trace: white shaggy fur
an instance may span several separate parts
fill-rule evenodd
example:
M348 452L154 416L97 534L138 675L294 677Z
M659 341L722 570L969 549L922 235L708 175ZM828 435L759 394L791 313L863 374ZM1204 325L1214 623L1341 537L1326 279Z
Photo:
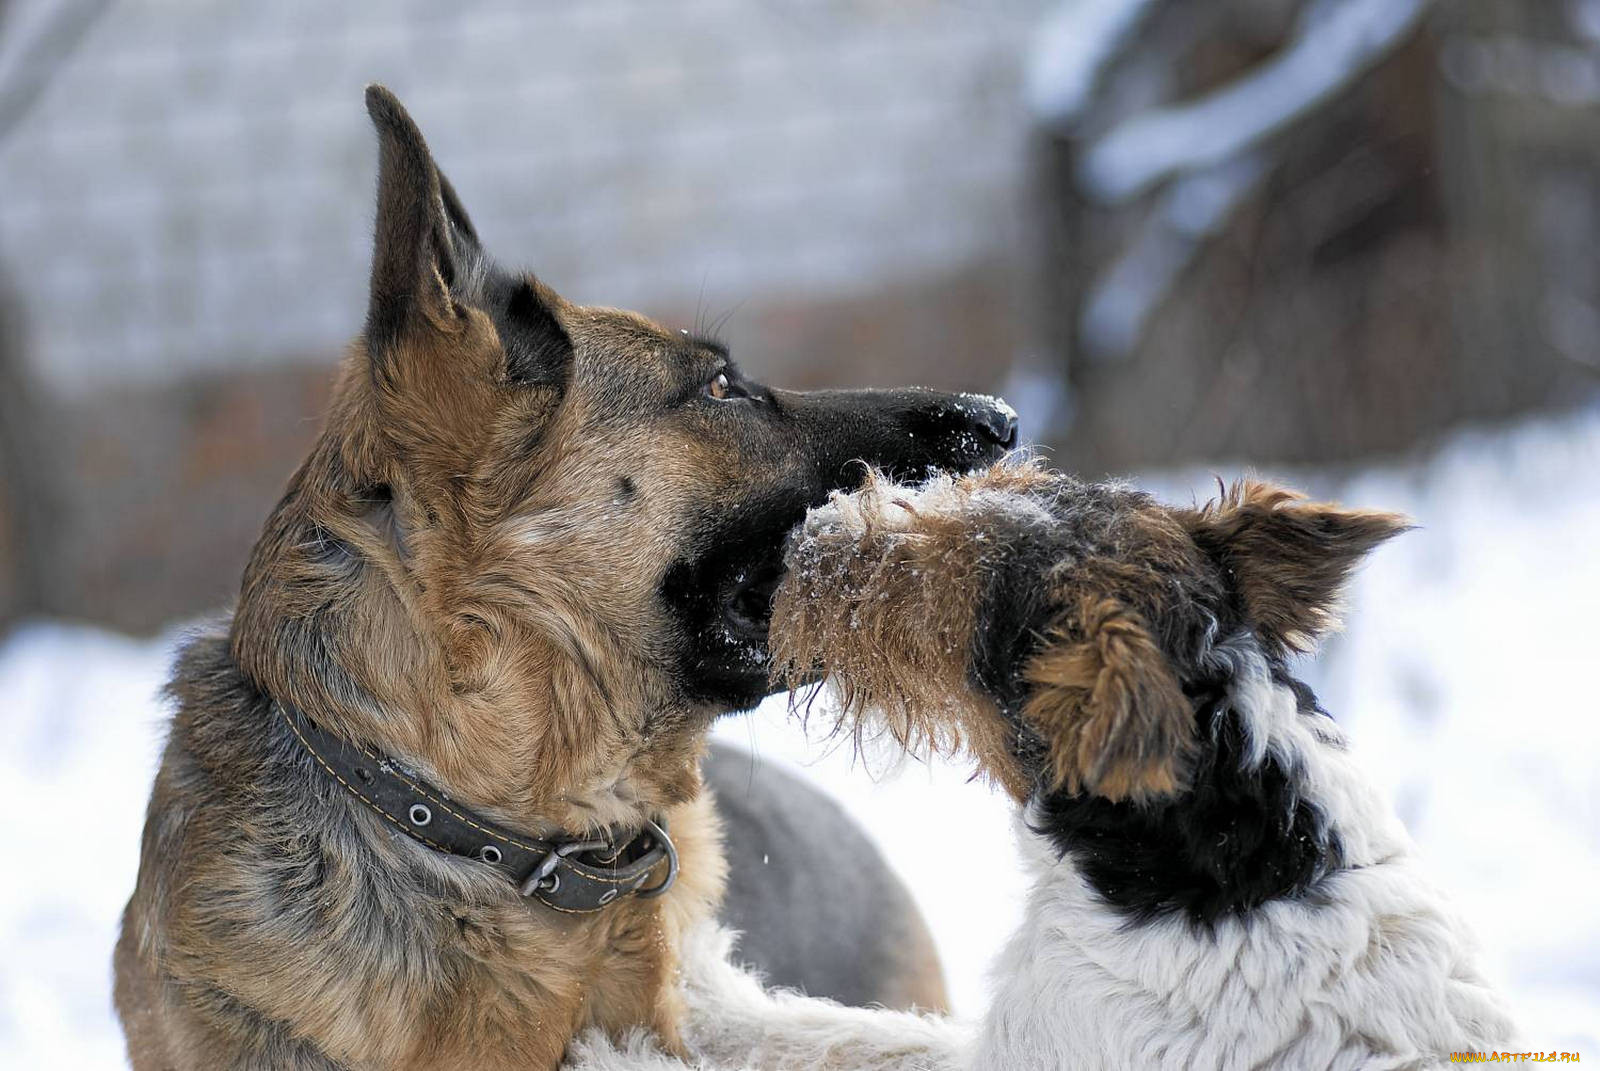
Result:
M1036 878L1024 922L994 968L999 985L983 1030L977 1066L1001 1068L1419 1068L1443 1064L1451 1051L1501 1047L1511 1032L1504 1010L1475 968L1469 937L1401 854L1366 869L1340 871L1325 882L1326 903L1278 900L1202 935L1178 917L1131 927L1111 913L1069 864L1058 863L1041 838L1024 833L1031 846L1029 862Z
M1015 823L1032 877L1025 918L994 965L995 995L973 1046L957 1029L932 1020L897 1013L860 1011L798 996L762 993L754 979L726 963L726 937L703 942L685 962L683 982L689 1013L686 1041L705 1067L731 1068L1236 1069L1424 1068L1448 1064L1452 1052L1506 1050L1515 1033L1503 1000L1484 980L1473 937L1417 865L1409 837L1350 755L1335 723L1300 711L1292 689L1274 680L1256 637L1244 631L1213 641L1207 660L1229 683L1229 705L1245 733L1244 765L1253 769L1271 756L1325 821L1338 849L1335 868L1298 897L1284 897L1203 927L1178 912L1138 921L1112 909L1065 856L1030 826L1031 803ZM638 1040L621 1050L591 1036L574 1049L574 1067L586 1071L632 1071L673 1065ZM886 498L912 499L941 493L936 483ZM834 502L832 520L850 523Z
M1302 791L1327 814L1347 863L1302 898L1278 900L1202 931L1176 915L1136 924L1111 911L1077 871L1019 816L1016 826L1033 879L1025 919L992 969L997 989L975 1045L953 1024L902 1013L853 1009L791 994L766 994L753 976L726 962L730 937L716 930L698 933L687 948L682 981L690 1016L684 1036L707 1068L1017 1069L1048 1068L1424 1068L1447 1063L1452 1051L1506 1049L1514 1032L1503 1002L1482 976L1472 936L1418 869L1406 834L1348 755L1334 725L1299 715L1289 689L1271 682L1252 639L1217 648L1234 665L1235 707L1250 726L1258 762L1270 750L1297 772ZM655 1071L682 1066L636 1038L621 1049L591 1035L574 1047L571 1066L582 1071Z
M1303 795L1322 809L1342 843L1345 863L1299 899L1280 899L1202 930L1176 915L1134 925L1109 910L1072 864L1018 821L1033 882L1025 919L994 967L997 989L979 1046L979 1067L1308 1068L1422 1068L1447 1063L1451 1052L1504 1048L1514 1033L1504 1002L1483 978L1473 938L1438 890L1419 872L1409 838L1349 757L1334 727L1299 715L1291 691L1270 681L1259 655L1246 646L1238 651L1235 705L1264 743L1297 770Z
M700 1068L811 1068L838 1071L869 1068L884 1071L953 1071L971 1066L972 1031L951 1020L894 1011L853 1008L788 992L764 990L757 976L729 962L734 935L708 922L687 934L680 951L680 985L686 1008L681 1030ZM682 1071L684 1064L660 1051L645 1032L638 1032L618 1046L593 1029L574 1042L565 1066L573 1071Z

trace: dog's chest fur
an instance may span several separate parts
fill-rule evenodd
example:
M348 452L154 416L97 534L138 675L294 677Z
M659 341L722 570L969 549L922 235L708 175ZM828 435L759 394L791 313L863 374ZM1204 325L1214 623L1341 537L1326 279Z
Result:
M1503 1007L1477 970L1472 939L1408 860L1336 874L1318 889L1316 903L1283 899L1201 930L1177 914L1133 926L1107 905L1069 859L1060 859L1045 839L1023 828L1019 834L1034 877L1024 920L991 970L999 985L989 1010L975 1067L1249 1068L1253 1067L1398 1068L1432 1066L1443 1054L1512 1033Z
M138 891L130 904L117 957L117 998L137 1066L225 1067L250 1055L273 1067L498 1068L554 1067L573 1032L592 1023L615 1033L642 1025L673 1041L672 951L684 926L708 914L720 885L708 805L688 803L672 815L686 876L658 901L624 901L591 916L564 916L519 898L508 882L488 868L439 855L388 828L322 777L257 694L233 671L221 636L198 639L184 656L175 690L181 702L151 804Z
M1481 973L1473 935L1419 868L1407 834L1343 747L1312 746L1312 735L1337 731L1300 711L1294 690L1259 671L1245 674L1230 698L1247 731L1289 779L1289 792L1311 805L1334 851L1312 877L1258 903L1236 900L1228 911L1212 914L1169 894L1164 911L1110 900L1081 830L1063 834L1047 809L1036 804L1019 813L1017 831L1033 881L1024 921L994 967L1000 986L985 1024L980 1067L1039 1066L1404 1068L1430 1066L1451 1050L1493 1047L1514 1033L1502 1001ZM1266 855L1234 863L1244 874L1293 870L1293 858L1276 867ZM1294 852L1296 837L1263 841L1259 852Z

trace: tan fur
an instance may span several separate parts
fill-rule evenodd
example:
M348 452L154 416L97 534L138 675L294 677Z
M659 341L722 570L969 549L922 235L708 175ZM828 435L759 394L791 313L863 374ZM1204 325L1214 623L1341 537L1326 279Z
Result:
M840 520L807 527L807 544L818 551L816 559L795 563L790 580L781 586L774 614L790 623L776 632L775 658L796 686L811 668L806 653L821 650L838 651L843 658L840 675L847 707L880 706L908 740L933 726L927 712L961 693L965 674L964 642L971 629L977 594L976 546L966 539L940 539L944 517L934 511L920 512L894 496L892 486L875 474L858 494L834 498ZM881 607L915 609L914 613L881 612ZM820 598L843 600L822 604Z
M802 557L791 559L790 572L775 598L772 634L775 675L804 697L803 682L821 668L836 682L847 721L857 735L865 729L868 710L903 748L949 753L966 748L978 754L1002 755L1004 734L994 718L967 718L969 708L990 705L969 683L968 645L980 593L982 543L969 528L965 509L975 491L1027 482L1029 469L998 468L983 480L938 477L931 491L912 497L876 473L858 493L834 496L828 507L809 517L801 541ZM985 766L1009 791L1023 788L1008 762Z
M457 969L441 974L444 964L393 960L378 931L349 945L350 958L330 964L324 946L286 934L275 943L266 924L259 931L267 938L242 950L218 932L215 901L252 894L253 878L228 860L187 859L184 881L207 892L204 898L187 897L163 920L159 948L140 949L139 933L154 921L140 916L150 907L137 896L130 907L116 962L117 1004L127 1029L131 1062L135 1068L213 1068L248 1064L261 1045L255 1018L236 1020L223 1008L194 1007L180 998L189 984L219 989L350 1067L495 1069L556 1066L572 1033L593 1024L619 1036L638 1026L650 1027L670 1050L679 1046L672 952L685 928L711 911L720 893L722 871L714 815L705 801L676 808L671 817L685 868L681 885L660 902L630 902L595 916L568 918L541 912L480 886L476 896L394 920L400 925L438 931L436 939L465 949L450 959Z
M1035 689L1023 708L1023 716L1051 745L1052 787L1096 794L1115 801L1176 793L1186 782L1186 764L1193 747L1192 711L1163 654L1138 615L1113 598L1084 595L1071 616L1070 632L1046 647L1025 666L1025 678Z
M146 822L140 872L116 952L116 998L135 1068L554 1068L574 1031L593 1024L617 1036L642 1027L679 1052L677 956L681 935L715 908L725 876L717 824L698 767L712 719L757 700L766 681L744 601L764 597L783 534L818 494L853 481L858 461L953 467L993 458L1015 430L1001 406L925 391L793 394L746 380L718 344L667 329L633 312L570 304L532 276L499 268L490 258L410 117L387 90L369 86L367 104L380 138L378 205L367 328L345 358L324 427L252 551L234 614L185 646L171 688L176 710ZM592 915L570 915L520 898L505 875L402 837L315 771L274 710L291 705L337 736L389 754L465 806L529 836L596 833L666 816L682 862L679 880L661 899L623 899ZM909 423L938 430L906 446ZM722 558L724 540L756 542Z
M1351 567L1378 544L1410 526L1404 517L1388 512L1347 509L1336 504L1308 501L1303 494L1252 479L1245 479L1224 490L1217 499L1198 510L1176 511L1174 515L1200 545L1217 553L1237 577L1238 590L1260 635L1270 642L1299 652L1311 649L1317 637L1338 627L1337 595Z
M558 425L529 445L539 413L522 399L504 399L468 376L423 375L401 388L431 400L425 419L409 414L401 397L371 390L359 349L347 363L326 429L252 558L231 634L232 655L248 676L342 734L405 757L450 794L498 821L539 833L633 824L655 813L669 816L684 875L661 901L627 901L591 918L567 918L489 889L475 889L476 908L402 921L459 935L473 953L445 978L418 964L386 964L382 948L350 948L356 960L330 964L324 947L296 933L274 943L267 920L244 952L211 908L222 897L250 898L255 880L248 865L211 846L229 843L234 816L197 810L186 816L184 855L159 862L175 872L172 904L153 903L145 881L130 905L118 958L118 996L135 1068L228 1066L217 1053L248 1054L254 1039L226 1033L227 1018L202 1019L171 994L191 981L228 993L354 1068L554 1068L573 1033L594 1024L616 1034L647 1026L671 1049L677 1046L673 950L686 926L715 909L723 868L714 815L699 795L698 764L709 719L683 710L680 729L646 733L645 715L670 709L641 640L657 630L655 591L665 559L649 537L673 521L673 494L657 495L658 525L638 524L635 542L561 539L561 533L606 523L611 475L623 465L642 482L712 495L738 464L727 456L695 463L706 447L686 436L669 451L648 450L625 434L574 448ZM599 383L656 359L671 335L628 314L570 309L566 315L578 349L579 375ZM459 351L411 354L419 365L471 362L496 342L491 327L471 317L444 339ZM329 573L314 532L345 542L382 569ZM405 555L366 495L376 485L390 485ZM287 638L283 622L313 622L333 644L331 673L322 648ZM184 810L181 788L158 784L151 811ZM140 950L136 935L160 930L161 947ZM569 403L560 419L575 424L593 416ZM552 528L552 538L528 538L538 524Z
M1406 526L1398 516L1306 502L1292 492L1246 480L1200 510L1171 509L1117 485L1086 485L1013 460L961 479L937 479L918 489L877 481L812 513L790 551L791 574L777 593L772 645L789 683L825 674L842 695L841 725L858 734L880 725L905 747L964 752L1020 802L1040 788L1136 802L1175 794L1186 788L1196 743L1193 707L1178 680L1173 644L1185 644L1188 659L1238 599L1245 624L1270 641L1303 648L1334 623L1332 605L1352 566L1377 544ZM1045 642L1021 645L1013 672L1024 688L1019 725L1009 723L992 694L974 681L974 647L989 641L976 630L1004 627L1009 613ZM1029 769L1030 733L1044 747L1042 767ZM1058 556L1041 559L1034 545L1061 547Z
M323 432L268 523L248 566L226 648L243 681L303 710L333 732L403 758L454 797L497 821L537 834L632 825L664 813L683 859L680 882L660 901L629 900L591 917L564 916L518 899L501 878L464 878L411 842L395 843L372 815L356 817L363 844L401 873L431 867L453 898L392 905L396 918L365 919L353 905L371 890L339 855L325 859L330 930L309 932L277 923L267 857L242 851L253 797L213 807L170 758L155 786L139 887L129 905L116 958L116 995L136 1069L246 1065L268 1046L305 1042L351 1068L553 1068L574 1031L593 1023L619 1035L641 1025L677 1048L674 947L686 927L715 909L724 872L715 817L700 793L698 766L711 716L671 699L657 662L662 626L657 589L685 514L761 471L693 426L618 420L619 410L650 413L684 357L681 337L633 313L573 306L539 286L573 344L573 371L565 396L504 383L502 341L485 313L452 303L435 269L401 337L384 353L357 342L345 361ZM174 739L206 735L209 695L186 695L181 671ZM640 502L614 503L617 472L652 489ZM206 769L207 782L250 781L249 770ZM609 525L628 534L608 539L571 538Z
M655 540L697 501L727 490L740 459L716 454L686 431L661 450L657 430L620 428L611 436L591 434L599 415L573 397L542 427L543 399L496 392L470 376L418 377L406 396L372 395L359 350L345 366L325 435L291 486L296 515L275 517L247 573L232 644L241 666L265 686L347 735L395 753L426 757L426 772L504 819L569 829L598 828L692 796L696 744L686 741L634 753L639 728L617 713L661 707L649 649L636 640L659 630L655 594L669 557ZM667 354L673 334L631 314L563 306L561 314L577 348L577 382L597 389L634 378ZM273 622L319 616L339 643L338 662L381 709L430 711L414 722L363 716L300 661L305 650L277 644ZM383 566L342 585L328 581L316 551L293 541L318 526ZM433 367L480 359L500 344L480 312L468 309L469 325L451 336L466 352L414 355ZM374 485L391 487L406 560L365 495ZM619 471L656 491L638 506L617 506L612 485ZM611 788L636 777L648 783L647 797L620 803ZM618 529L618 539L573 539L596 526ZM405 397L428 399L424 419L407 408Z

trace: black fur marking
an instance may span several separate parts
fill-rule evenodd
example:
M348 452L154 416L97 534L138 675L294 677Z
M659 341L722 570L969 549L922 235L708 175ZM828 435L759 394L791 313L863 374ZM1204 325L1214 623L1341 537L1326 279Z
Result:
M818 475L832 489L855 488L870 467L877 467L897 482L917 484L940 470L963 472L997 460L1004 450L981 430L998 419L998 410L973 399L951 396L916 387L892 391L823 391L806 393L772 392L764 395L776 417L804 428L807 451L816 463Z
M766 630L770 615L772 591L781 575L782 552L788 534L815 501L801 488L775 488L760 498L742 503L737 510L707 516L695 528L699 534L697 553L673 563L663 581L660 592L678 625L678 681L689 698L730 711L749 709L773 691L768 672L769 657Z
M326 567L340 571L352 570L360 564L360 556L352 546L319 523L314 523L310 526L308 537L302 544L311 559Z
M1044 631L1049 627L1052 609L1047 600L1046 586L1039 581L1058 560L1055 542L1032 538L1026 526L1007 524L1005 538L988 542L1004 550L991 551L983 563L987 576L986 589L979 605L970 658L972 676L979 689L997 699L1006 708L1019 711L1028 691L1021 669L1042 645Z
M1218 566L1203 557L1142 554L1139 524L1128 521L1149 497L1130 490L1061 480L1053 492L1035 498L1051 518L1043 523L1024 514L992 518L987 525L984 591L970 653L974 685L995 699L1013 727L1012 753L1040 786L1033 815L1037 830L1070 858L1105 901L1137 921L1176 912L1203 926L1254 909L1271 900L1301 895L1341 862L1341 849L1322 812L1298 792L1298 773L1272 753L1255 769L1242 768L1247 745L1239 715L1227 706L1227 682L1205 664L1217 636L1234 635L1246 627ZM1190 787L1169 800L1137 804L1047 789L1048 745L1021 717L1029 689L1023 671L1064 608L1050 604L1044 578L1061 575L1082 570L1089 590L1117 590L1144 616L1195 706L1198 744ZM1266 652L1274 683L1293 689L1301 717L1327 717L1308 687L1292 678L1282 660ZM1186 597L1146 602L1174 589ZM1121 569L1131 557L1139 559L1138 569Z
M659 591L675 622L674 653L680 685L689 698L729 711L747 709L771 692L767 630L773 593L782 575L783 550L789 533L808 509L824 502L831 491L857 487L869 466L879 466L900 479L919 479L942 467L962 471L998 458L1000 448L977 435L977 424L993 416L978 402L925 390L877 391L770 392L758 384L741 382L742 388L769 405L705 407L707 427L719 435L738 436L740 456L756 468L747 491L719 502L687 526L693 542L667 571Z
M506 376L512 382L528 386L561 386L565 384L573 353L573 347L568 334L528 280L520 279L514 283L504 301L502 314L496 318L506 358Z
M991 556L985 563L990 573L984 598L980 600L970 652L970 676L977 689L993 698L1012 727L1011 750L1025 769L1037 773L1046 769L1048 754L1044 741L1022 720L1021 711L1030 689L1020 669L1042 648L1052 612L1047 602L1044 585L1037 580L1053 562L1053 549L1020 533L1016 537L993 542L1006 548L1005 555Z
M379 137L379 169L377 206L369 305L364 335L373 354L373 374L381 378L389 376L388 354L410 324L418 303L432 298L429 279L435 266L446 280L455 273L447 236L443 234L446 223L435 166L423 136L399 101L383 87L368 86L365 102Z
M707 332L686 332L683 337L693 347L709 351L725 359L729 358L730 350L726 342L714 334Z
M1340 865L1341 847L1318 809L1298 794L1294 774L1272 753L1253 771L1241 768L1246 745L1239 717L1218 693L1201 699L1198 715L1201 744L1191 789L1171 800L1139 805L1059 792L1041 797L1036 809L1036 832L1049 837L1108 902L1139 922L1178 911L1200 926L1249 912L1270 901L1304 895L1317 881Z
M992 517L986 524L986 545L991 548L982 562L985 590L980 602L970 652L971 677L977 689L993 697L1014 727L1013 753L1027 770L1037 775L1046 766L1047 746L1022 719L1021 710L1030 690L1022 671L1043 646L1063 609L1050 601L1046 579L1059 570L1072 568L1100 557L1114 557L1139 536L1125 519L1131 509L1149 503L1149 495L1116 486L1087 484L1063 478L1051 492L1035 499L1053 519L1046 524L1027 514ZM1218 621L1234 622L1230 612L1203 603L1223 603L1221 589L1209 590L1191 578L1177 578L1150 563L1140 575L1147 587L1160 590L1181 586L1194 589L1197 597L1185 604L1186 613L1151 614L1151 625L1162 650L1180 655L1175 661L1194 663Z
M441 189L441 198L445 211L446 218L452 229L452 240L456 246L481 254L481 244L476 230L452 185L443 173L436 169Z
M357 511L373 529L393 547L397 555L403 560L409 557L406 536L394 504L392 488L385 484L370 484L359 488L351 500Z

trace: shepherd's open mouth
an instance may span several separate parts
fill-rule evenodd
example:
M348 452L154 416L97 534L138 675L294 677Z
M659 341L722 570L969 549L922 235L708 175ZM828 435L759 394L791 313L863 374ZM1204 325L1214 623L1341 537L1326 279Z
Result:
M741 640L765 646L771 618L774 594L784 575L781 554L769 560L751 563L734 573L723 601L722 614L731 634Z

